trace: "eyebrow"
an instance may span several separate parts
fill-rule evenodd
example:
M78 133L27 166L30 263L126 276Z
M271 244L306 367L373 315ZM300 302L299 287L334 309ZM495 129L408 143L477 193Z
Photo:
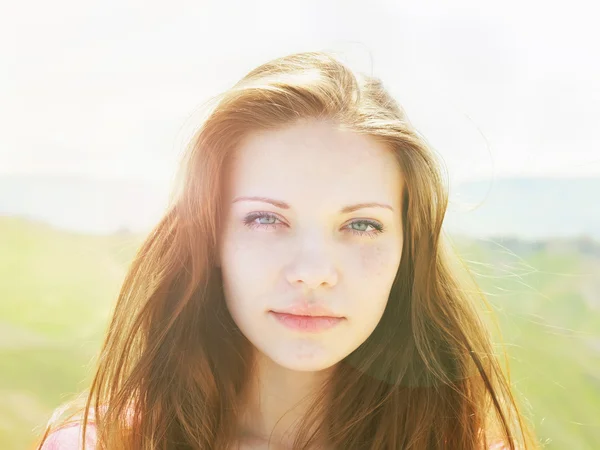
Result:
M273 205L281 209L290 209L290 205L285 202L265 197L255 196L242 196L234 199L232 203L243 201L256 201L268 203ZM360 209L369 208L379 207L388 209L394 211L390 205L376 202L367 202L365 203L360 203L343 207L340 211L341 213L346 214Z

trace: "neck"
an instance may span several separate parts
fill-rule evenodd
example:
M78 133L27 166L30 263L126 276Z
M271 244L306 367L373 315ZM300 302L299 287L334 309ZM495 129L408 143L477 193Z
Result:
M248 386L241 424L241 435L247 439L252 439L270 442L283 448L291 448L296 433L300 422L307 413L316 397L319 389L331 373L333 368L315 372L306 372L290 370L278 365L267 357L258 352L255 368Z

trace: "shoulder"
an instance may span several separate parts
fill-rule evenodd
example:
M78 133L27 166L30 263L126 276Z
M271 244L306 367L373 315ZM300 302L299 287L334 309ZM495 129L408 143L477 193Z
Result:
M72 424L65 425L50 433L44 442L40 450L81 450L83 426L77 422ZM94 423L88 423L86 429L85 450L91 450L95 449L96 443L96 431Z

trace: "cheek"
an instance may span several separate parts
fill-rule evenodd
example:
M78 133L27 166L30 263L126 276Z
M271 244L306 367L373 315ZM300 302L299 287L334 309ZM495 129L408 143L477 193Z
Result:
M274 242L261 239L260 235L254 237L245 232L238 232L230 237L224 245L223 260L227 270L242 280L249 279L259 280L268 277L276 269L278 264L281 264L281 257L277 257L280 252Z
M387 241L376 245L366 245L359 249L359 257L360 265L359 270L368 277L374 279L379 279L383 281L395 275L400 261L401 251L401 243L392 241Z
M354 257L355 263L347 278L350 284L349 289L353 293L354 307L364 315L379 316L385 308L399 266L401 254L401 245L396 241L392 242L388 241L375 245L366 245L358 250L359 254ZM365 305L370 305L369 312L365 309Z
M259 298L269 289L277 272L277 265L280 261L273 252L272 247L259 239L253 239L246 234L237 232L230 234L224 239L221 254L221 268L227 303L233 308L246 308L247 306L241 303L248 302L252 306L259 306L254 299Z

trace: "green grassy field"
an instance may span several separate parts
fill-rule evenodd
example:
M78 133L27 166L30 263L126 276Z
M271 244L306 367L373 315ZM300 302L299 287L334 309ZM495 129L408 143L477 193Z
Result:
M0 218L0 449L11 450L30 448L54 409L86 387L91 378L95 356L99 348L109 315L128 264L141 240L135 236L83 236L55 230L45 225L14 218ZM510 359L513 386L547 449L586 450L600 448L600 257L581 253L567 246L511 250L498 243L457 240L462 256L476 273L476 278L496 311Z
M30 448L32 441L48 419L52 410L89 384L95 357L128 262L132 258L139 241L128 237L81 236L57 231L44 225L11 218L3 218L0 222L0 447L7 450Z
M600 449L600 258L560 247L527 251L522 257L498 244L468 242L461 246L461 254L476 274L477 281L496 311L510 363L512 384L524 407L530 409L537 434L549 449Z

